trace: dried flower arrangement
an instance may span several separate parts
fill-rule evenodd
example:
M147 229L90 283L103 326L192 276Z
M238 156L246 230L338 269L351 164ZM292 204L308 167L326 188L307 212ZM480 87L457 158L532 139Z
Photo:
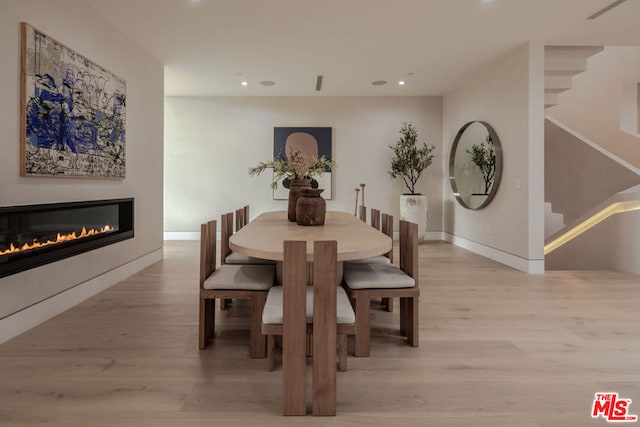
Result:
M319 158L315 156L309 161L303 152L290 150L288 156L281 152L272 160L264 162L260 162L257 166L249 168L249 176L258 175L267 169L273 169L274 173L274 180L271 185L273 189L277 188L277 182L281 179L287 179L291 180L298 179L310 179L314 177L319 176L335 167L335 162L328 160L324 155Z

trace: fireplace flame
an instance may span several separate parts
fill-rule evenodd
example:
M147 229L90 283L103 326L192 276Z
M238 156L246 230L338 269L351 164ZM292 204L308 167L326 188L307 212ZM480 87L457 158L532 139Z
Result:
M12 243L10 244L9 249L2 251L0 249L0 256L2 255L11 254L52 245L53 245L65 242L84 238L95 235L114 231L114 228L108 225L106 225L99 229L89 229L88 232L84 226L79 235L75 231L70 233L64 234L57 233L56 240L48 240L45 242L39 242L36 240L30 243L26 243L19 247L17 247Z

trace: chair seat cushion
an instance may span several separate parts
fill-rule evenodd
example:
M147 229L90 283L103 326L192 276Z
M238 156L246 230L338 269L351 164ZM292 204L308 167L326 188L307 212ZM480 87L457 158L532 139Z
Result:
M271 265L223 265L212 274L204 281L204 288L211 290L223 289L228 290L267 290L271 288L274 281L275 271L275 267Z
M355 260L347 261L346 260L345 265L356 264L390 264L390 261L388 257L381 255L379 256L378 256L366 258Z
M269 290L263 311L262 322L265 324L283 324L283 286L274 286ZM337 287L337 305L337 324L351 324L355 323L355 314L344 289L341 287ZM313 322L313 287L308 286L306 292L306 313L307 323L310 324Z
M415 286L415 280L400 269L390 264L351 264L344 267L344 281L350 289L374 289L397 288L407 288Z
M265 259L252 257L241 254L237 252L231 252L225 259L225 264L242 265L268 265L275 264L275 261Z

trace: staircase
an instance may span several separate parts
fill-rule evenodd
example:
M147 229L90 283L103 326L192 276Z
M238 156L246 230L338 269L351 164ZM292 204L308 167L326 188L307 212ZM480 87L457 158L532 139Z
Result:
M545 202L545 241L546 242L549 237L555 234L559 231L565 227L564 219L564 215L561 213L556 213L552 211L552 203Z
M603 50L603 46L545 46L545 109L558 104L558 98L559 94L571 88L572 84L572 77L582 72L587 70L587 61L589 57Z
M587 70L588 62L588 58L602 51L605 48L601 46L545 46L545 108L557 105L560 93L570 89L572 86L572 77ZM545 203L545 240L565 227L563 214L552 212L552 207L551 203Z

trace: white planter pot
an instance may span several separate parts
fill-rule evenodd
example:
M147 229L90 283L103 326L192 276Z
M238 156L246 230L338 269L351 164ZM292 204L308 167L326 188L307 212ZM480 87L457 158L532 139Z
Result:
M421 241L425 239L428 211L428 197L425 195L401 195L400 200L400 219L416 223L418 226L418 239Z

